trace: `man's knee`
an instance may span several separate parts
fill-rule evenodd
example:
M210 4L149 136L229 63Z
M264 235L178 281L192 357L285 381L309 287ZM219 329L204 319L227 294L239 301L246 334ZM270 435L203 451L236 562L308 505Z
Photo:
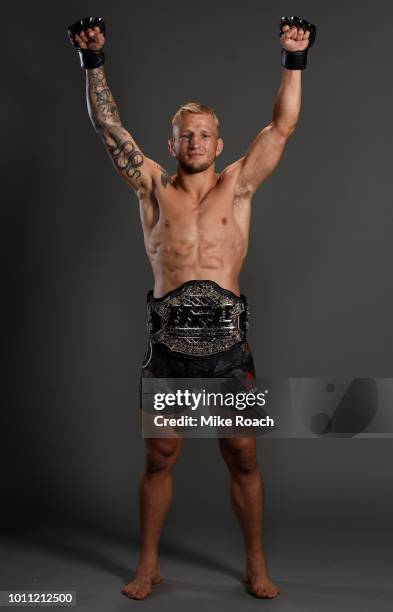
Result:
M146 474L151 475L168 472L172 470L179 454L181 449L182 440L171 438L166 439L152 439L146 440Z
M221 439L220 442L221 450L225 461L230 471L242 475L249 475L255 473L258 469L256 453L256 444L254 438L229 438L227 439Z

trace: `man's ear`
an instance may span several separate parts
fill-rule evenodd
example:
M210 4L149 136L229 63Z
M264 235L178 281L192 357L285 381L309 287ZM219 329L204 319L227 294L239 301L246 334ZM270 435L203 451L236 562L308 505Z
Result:
M172 137L169 139L168 140L168 150L171 156L175 157L174 145L174 141Z
M216 152L216 157L218 157L220 155L224 148L224 142L222 138L220 136L217 141Z

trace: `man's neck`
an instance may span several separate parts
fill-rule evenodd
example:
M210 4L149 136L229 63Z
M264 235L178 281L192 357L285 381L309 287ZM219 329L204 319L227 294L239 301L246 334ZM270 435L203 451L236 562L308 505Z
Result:
M193 174L187 172L178 166L177 173L174 178L173 186L178 187L184 191L194 199L199 200L203 199L204 197L217 183L219 175L216 171L214 166L211 166L204 171Z

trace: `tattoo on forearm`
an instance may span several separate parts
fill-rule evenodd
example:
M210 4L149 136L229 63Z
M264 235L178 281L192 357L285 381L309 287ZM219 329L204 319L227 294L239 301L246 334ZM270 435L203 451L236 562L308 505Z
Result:
M93 70L88 70L88 87L91 107L96 114L98 119L105 120L110 120L116 122L120 122L120 118L118 109L116 103L107 83L103 67L100 67Z
M95 69L87 71L87 77L88 99L90 106L90 113L97 130L101 131L108 150L116 167L129 178L134 179L136 182L141 176L140 168L144 162L143 156L125 130L121 129L120 117L116 103L110 90L107 84L103 66ZM118 124L115 128L114 124Z
M138 169L143 163L143 157L140 151L139 151L131 140L120 142L118 145L110 146L108 148L111 155L116 166L125 173L128 177L136 180L140 178L141 173Z

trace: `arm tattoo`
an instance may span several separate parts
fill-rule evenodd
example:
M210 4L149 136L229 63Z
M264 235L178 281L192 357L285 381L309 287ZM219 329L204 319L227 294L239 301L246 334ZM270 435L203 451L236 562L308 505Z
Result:
M170 184L171 182L171 181L170 177L165 169L160 166L161 174L161 184L165 189L169 181Z
M134 143L130 140L127 140L122 142L120 140L117 145L107 147L108 148L115 165L129 177L136 180L140 178L141 173L138 169L143 163L143 157L140 151L136 147Z
M120 123L120 117L116 103L107 83L103 67L102 65L101 67L87 71L87 84L89 105L92 117L98 121L103 122L107 120L118 123Z
M121 128L121 122L117 106L112 94L107 84L103 66L95 69L87 70L87 94L89 110L91 118L97 130L105 132L108 131L108 134L103 136L108 150L116 167L129 178L134 179L136 182L141 176L141 171L138 169L143 165L144 161L143 157L128 133Z

